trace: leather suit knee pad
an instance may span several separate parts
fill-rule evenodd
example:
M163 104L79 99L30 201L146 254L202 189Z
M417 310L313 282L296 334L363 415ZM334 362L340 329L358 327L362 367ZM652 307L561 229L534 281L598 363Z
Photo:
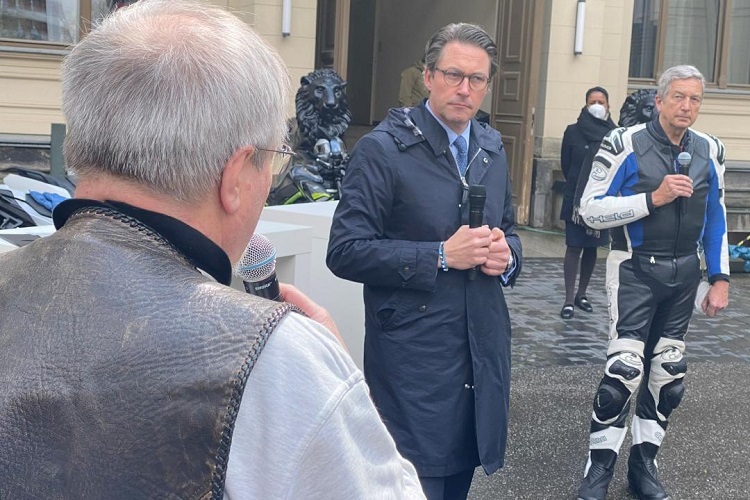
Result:
M659 418L666 420L674 409L678 407L683 397L685 389L683 379L687 371L687 364L683 357L682 352L679 348L672 346L658 353L652 358L649 382L649 391L654 400Z
M643 376L643 362L637 354L630 352L621 352L615 354L608 359L605 370L605 374L600 383L594 401L594 415L596 420L603 424L609 424L615 421L627 406L632 395L638 388Z

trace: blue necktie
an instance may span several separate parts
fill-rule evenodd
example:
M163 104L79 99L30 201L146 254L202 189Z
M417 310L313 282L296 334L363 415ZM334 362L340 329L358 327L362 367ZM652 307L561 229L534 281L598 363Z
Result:
M456 159L459 170L462 177L466 174L468 159L468 151L467 144L463 136L458 136L454 141L454 145L457 151L457 155Z

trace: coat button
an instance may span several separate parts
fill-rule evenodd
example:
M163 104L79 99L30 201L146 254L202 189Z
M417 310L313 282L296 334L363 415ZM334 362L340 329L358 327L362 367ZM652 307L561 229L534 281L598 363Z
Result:
M486 165L489 161L489 160L486 156L484 159L483 157L483 161Z
M408 266L404 266L403 270L405 271L403 272L408 272L410 271L410 267Z
M427 308L426 305L423 305L419 306L418 310L420 311L418 312L425 312Z

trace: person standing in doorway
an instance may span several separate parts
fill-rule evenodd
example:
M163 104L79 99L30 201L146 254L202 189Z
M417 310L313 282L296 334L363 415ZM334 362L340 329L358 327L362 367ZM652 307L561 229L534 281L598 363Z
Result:
M425 61L421 59L402 71L401 75L399 93L399 106L408 107L416 106L422 103L430 94L425 86L423 73Z

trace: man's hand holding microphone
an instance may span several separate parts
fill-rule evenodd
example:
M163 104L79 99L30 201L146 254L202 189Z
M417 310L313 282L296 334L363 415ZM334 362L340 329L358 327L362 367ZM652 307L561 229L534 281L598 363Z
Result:
M652 202L655 207L659 207L670 203L679 197L689 198L693 192L693 182L689 175L689 167L691 160L691 155L686 152L680 152L676 160L677 165L675 174L670 174L665 176L660 185L652 194ZM685 213L687 206L685 201L681 199L681 212Z
M276 250L268 238L260 234L254 234L240 260L235 266L235 275L242 279L246 291L250 294L276 301L290 303L311 319L319 323L331 331L343 347L348 351L335 323L327 310L316 303L293 285L283 283L279 283L276 273Z
M438 262L438 266L462 270L469 270L468 279L475 280L478 269L488 276L500 276L512 267L512 254L503 231L499 228L495 227L491 229L486 225L482 225L483 214L486 195L486 187L479 185L471 185L469 189L469 202L470 224L461 226L442 246L442 257L444 262Z
M476 267L485 274L491 276L500 276L513 265L510 261L511 252L503 231L499 228L495 227L491 229L486 225L476 228L471 228L467 225L462 225L444 244L444 253L447 266L452 269L463 270L468 270Z

